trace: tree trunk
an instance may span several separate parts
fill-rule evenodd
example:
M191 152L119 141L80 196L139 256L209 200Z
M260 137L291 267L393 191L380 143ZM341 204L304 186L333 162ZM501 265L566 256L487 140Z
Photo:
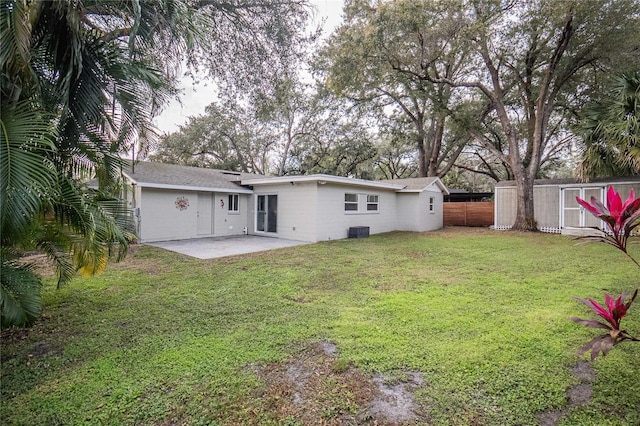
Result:
M534 177L529 175L523 169L515 169L514 173L516 181L517 193L517 203L516 218L512 228L513 230L534 232L538 231L537 224L534 214L534 206L533 189Z
M418 159L419 169L418 174L419 172L419 177L427 177L426 160L426 155L424 145L424 140L425 136L424 131L418 131L417 137Z
M445 122L446 117L443 113L438 113L438 117L436 119L435 127L435 131L433 135L433 140L431 144L431 151L430 156L428 162L427 172L427 176L432 177L438 176L438 170L439 164L438 162L444 134Z

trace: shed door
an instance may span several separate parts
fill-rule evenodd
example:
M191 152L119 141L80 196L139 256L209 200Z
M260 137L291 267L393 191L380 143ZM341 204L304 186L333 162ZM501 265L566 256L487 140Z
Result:
M564 228L579 227L601 227L601 221L590 213L580 206L576 200L576 196L589 201L592 196L601 201L603 201L604 187L592 187L588 188L565 188L561 189L562 214L561 225Z
M211 193L198 193L197 227L197 235L209 235L213 234L213 216L212 214L213 210L212 208L213 198Z

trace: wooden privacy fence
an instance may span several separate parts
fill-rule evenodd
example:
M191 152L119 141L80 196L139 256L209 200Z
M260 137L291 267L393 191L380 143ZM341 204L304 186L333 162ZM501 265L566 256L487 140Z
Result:
M458 226L481 227L494 225L494 202L449 202L444 203L443 220L445 226Z

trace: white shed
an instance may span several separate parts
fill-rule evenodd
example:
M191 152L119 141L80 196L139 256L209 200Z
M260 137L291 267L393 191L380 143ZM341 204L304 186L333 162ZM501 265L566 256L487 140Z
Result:
M537 222L539 230L544 232L572 234L580 233L580 228L589 227L601 227L600 220L585 211L576 201L576 197L589 200L592 196L605 203L605 194L609 187L613 186L625 199L633 187L635 194L640 194L640 176L630 177L596 179L590 182L579 182L574 179L564 179L536 180L534 184L534 216ZM515 220L516 210L516 186L514 181L503 181L496 184L495 189L495 216L494 225L496 229L510 229Z

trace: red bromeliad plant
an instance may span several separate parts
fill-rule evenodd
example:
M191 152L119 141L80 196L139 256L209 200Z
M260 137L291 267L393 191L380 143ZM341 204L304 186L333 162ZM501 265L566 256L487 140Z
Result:
M587 240L607 243L622 251L640 268L640 263L629 254L627 250L628 239L633 235L634 230L640 226L640 198L636 199L632 188L628 198L623 204L621 196L611 186L607 193L607 207L593 196L590 203L578 197L577 202L606 224L607 230L602 230L601 235L581 237ZM620 323L638 294L637 288L629 301L625 303L628 294L624 293L615 298L607 294L605 296L605 307L590 299L585 300L577 297L575 299L589 307L596 314L606 321L588 320L577 318L570 318L575 322L593 328L607 329L608 333L596 337L579 349L579 355L591 350L591 359L595 359L601 352L605 356L613 346L626 340L635 341L640 341L620 328Z
M628 199L623 203L620 195L615 191L613 187L610 187L607 193L607 204L606 208L596 197L591 197L591 203L590 203L576 196L577 202L595 216L601 219L606 225L607 229L602 231L601 235L583 237L584 239L602 242L609 244L617 248L623 252L640 268L640 264L634 258L630 256L627 250L627 240L632 236L634 229L640 226L640 198L635 199L635 195L632 188Z
M588 327L605 329L609 330L608 333L596 337L586 344L581 347L578 352L581 355L586 352L591 351L591 359L595 359L600 352L605 356L613 346L625 340L636 341L640 340L630 335L624 330L620 329L620 322L627 312L629 308L638 294L637 288L630 300L625 304L625 300L629 294L622 294L615 298L605 293L605 302L606 308L597 303L592 298L587 300L576 297L574 298L588 306L596 314L605 319L606 322L595 320L587 320L573 317L571 320L577 323L582 324Z

